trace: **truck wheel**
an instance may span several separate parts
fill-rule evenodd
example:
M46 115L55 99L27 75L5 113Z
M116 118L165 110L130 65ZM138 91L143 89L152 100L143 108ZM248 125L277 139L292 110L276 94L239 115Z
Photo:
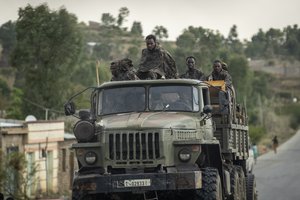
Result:
M231 193L230 199L233 200L238 200L242 199L240 197L240 180L238 172L236 167L233 167L230 174Z
M255 176L252 174L248 174L248 176L246 178L246 184L247 196L247 200L257 200L257 196L256 185Z
M246 181L244 172L241 166L236 166L237 171L239 176L240 194L240 199L242 200L246 200Z
M202 189L196 191L195 200L197 199L210 200L222 200L223 198L222 193L222 189L221 180L217 169L213 168L205 168L202 174Z

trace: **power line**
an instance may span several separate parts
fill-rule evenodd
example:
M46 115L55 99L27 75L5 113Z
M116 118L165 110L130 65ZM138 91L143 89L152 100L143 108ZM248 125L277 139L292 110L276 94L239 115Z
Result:
M24 97L23 98L24 100L29 103L35 106L44 110L45 110L46 114L45 112L45 120L48 120L48 112L50 111L55 113L64 114L64 112L49 108L46 107L32 101Z

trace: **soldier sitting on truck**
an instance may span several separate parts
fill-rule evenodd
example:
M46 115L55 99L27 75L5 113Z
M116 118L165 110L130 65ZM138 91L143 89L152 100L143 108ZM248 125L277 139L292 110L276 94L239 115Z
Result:
M148 35L146 38L146 46L148 47L142 50L142 55L137 74L139 78L144 80L147 79L168 79L177 78L177 68L174 60L170 54L170 53L165 50L161 47L159 45L154 35Z
M213 70L212 72L207 78L208 81L220 80L224 80L227 88L232 86L232 80L230 75L227 71L222 68L222 62L219 60L215 60L213 63Z
M180 75L180 78L188 79L205 80L205 76L203 72L196 68L195 63L196 65L196 61L195 57L191 56L188 56L186 59L186 64L188 69L187 70L184 74Z
M227 63L223 62L222 63L222 69L228 72L228 67Z
M125 59L117 60L112 62L110 68L112 74L112 78L111 81L116 81L133 80L137 80L139 79L136 75L134 71L133 65L131 60L127 58L123 58Z

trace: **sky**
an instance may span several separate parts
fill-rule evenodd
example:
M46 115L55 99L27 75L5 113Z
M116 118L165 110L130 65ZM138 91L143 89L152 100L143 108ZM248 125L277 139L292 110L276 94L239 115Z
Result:
M120 7L127 7L130 12L127 21L124 25L130 29L134 21L141 22L143 30L143 35L151 34L155 26L163 26L167 28L169 35L168 40L175 40L184 30L190 26L207 28L219 32L226 37L230 29L233 25L237 26L238 35L241 40L246 39L250 40L253 35L257 33L260 28L265 31L271 28L275 28L282 29L289 25L300 24L300 0L153 0L149 1L143 0L46 0L0 0L0 25L10 20L15 21L18 17L18 8L28 5L36 6L46 2L52 11L64 7L71 13L75 14L80 22L84 22L93 21L100 22L103 13L110 13L117 19Z

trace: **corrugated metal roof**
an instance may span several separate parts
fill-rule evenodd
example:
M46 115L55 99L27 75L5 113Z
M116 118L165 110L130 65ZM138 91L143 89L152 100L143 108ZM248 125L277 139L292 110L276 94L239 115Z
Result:
M74 135L75 134L68 133L64 133L64 139L76 139Z
M0 127L22 127L23 125L23 121L19 120L4 119L0 119Z

